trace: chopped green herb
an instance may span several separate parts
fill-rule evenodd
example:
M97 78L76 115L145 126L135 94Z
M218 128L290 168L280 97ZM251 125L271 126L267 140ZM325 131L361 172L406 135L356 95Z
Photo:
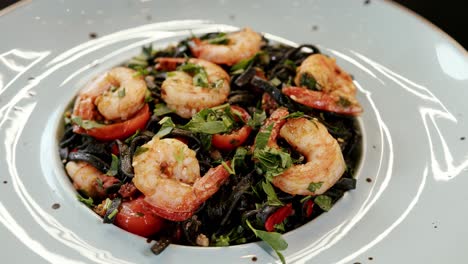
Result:
M113 92L117 91L120 87L112 85L111 86L110 90L113 94Z
M214 82L212 82L210 86L215 89L222 88L225 80L223 79L219 79Z
M154 111L154 115L159 116L161 116L174 112L174 111L167 107L167 105L163 103L159 103L155 105Z
M111 204L112 202L112 200L108 198L106 198L105 203L103 207L103 208L106 212L107 210Z
M139 146L140 147L137 147L134 153L134 157L139 155L149 150L148 148Z
M224 168L230 173L228 174L234 175L235 173L234 171L226 162L222 161L221 163Z
M211 146L212 139L212 135L210 134L206 134L200 133L199 135L198 133L198 138L199 138L202 144L203 149L206 151L210 150Z
M246 156L248 153L247 149L243 147L239 147L237 148L232 160L232 168L234 172L235 175L236 173L237 168L241 168L246 166L245 161Z
M148 103L154 101L154 99L151 92L147 89L145 93L145 103Z
M288 59L284 61L284 65L288 66L289 67L294 71L296 70L296 66L294 62L294 61Z
M317 81L315 79L311 74L305 73L301 75L300 80L300 85L305 87L311 90L319 90L317 85Z
M281 251L287 249L288 245L286 241L282 238L282 235L276 232L268 232L260 230L254 229L248 220L247 219L246 223L251 230L252 230L254 234L268 244L277 254L283 264L285 264L286 263L284 257L279 251Z
M265 111L261 111L261 112L256 111L253 113L253 117L249 120L248 119L247 125L248 125L253 128L256 129L261 126L266 118L266 114Z
M322 210L326 211L328 211L331 209L332 205L332 200L329 196L325 195L320 195L316 197L315 196L314 203L317 204Z
M103 181L98 177L97 176L96 181L97 183L99 188L102 189L103 189Z
M304 115L304 113L299 111L298 112L294 112L282 118L283 119L298 118L303 117Z
M285 232L285 229L284 222L274 225L274 229L278 231ZM285 220L286 222L286 219Z
M134 73L133 77L137 77L144 76L149 74L149 72L147 68L139 68L138 70L137 68L135 75Z
M206 40L209 44L226 45L229 43L229 40L226 33L222 32L224 33L219 33L218 35L213 38Z
M258 173L265 176L269 180L271 181L273 177L278 175L291 166L292 166L292 159L289 153L283 151L278 149L266 147L263 149L255 149L253 157L257 160L255 167Z
M192 75L193 77L193 84L200 87L209 88L208 77L206 70L202 66L192 63L187 62L181 65L176 69L179 71L183 71Z
M256 144L255 148L260 150L265 148L267 145L272 131L273 125L274 124L272 124L267 127L266 128L259 131L255 139L255 144Z
M136 214L138 217L142 217L146 215L145 214L140 212L136 212Z
M272 185L267 181L263 181L262 184L263 191L267 194L267 201L268 205L275 206L282 206L283 204L278 198L274 189Z
M185 156L184 152L184 148L180 147L177 152L176 152L174 156L176 160L178 163L182 163L184 160Z
M218 237L215 236L215 234L213 234L212 239L211 239L214 246L220 247L224 246L228 246L230 245L230 241L229 236L225 236L221 235Z
M174 127L175 129L175 125L170 117L165 117L158 122L161 126L160 130L157 132L155 136L157 136L160 138L161 138L171 133L173 129Z
M304 196L300 201L300 203L304 203L306 201L314 197L309 195L308 196Z
M181 128L188 130L192 132L208 134L214 134L230 132L232 129L234 123L234 119L230 113L230 108L224 106L223 108L219 107L208 109L204 109L192 117L192 119L185 125Z
M71 119L71 122L86 130L90 130L88 129L103 127L104 125L91 120L82 120L81 117L77 116L76 116Z
M270 79L270 83L274 86L278 86L282 83L280 79L279 81L279 79L275 77L275 79L274 77L271 81Z
M113 219L116 215L118 213L118 209L114 209L107 217L109 219Z
M129 137L124 141L126 144L130 144L133 140L134 138L140 134L140 130L138 129L133 135Z
M119 162L119 158L116 155L112 154L112 160L111 165L109 169L106 174L106 175L113 176L117 175L118 171Z
M79 194L77 194L77 199L81 202L85 204L86 206L90 207L90 208L94 206L94 202L92 198L93 197L89 197L86 199L82 196Z
M352 104L349 100L341 96L340 95L338 102L337 101L338 105L339 105L346 108L347 107L351 106Z
M167 74L167 77L174 77L176 74L176 72L167 72L166 76Z
M118 97L121 98L125 97L126 93L126 90L127 89L123 88L119 90L118 93Z
M307 189L312 192L314 192L319 189L320 189L323 184L323 182L319 182L315 183L316 182L311 182L308 187Z

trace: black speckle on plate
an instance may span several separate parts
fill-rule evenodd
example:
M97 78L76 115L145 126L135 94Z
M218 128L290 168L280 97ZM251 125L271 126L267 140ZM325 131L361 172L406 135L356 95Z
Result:
M365 0L364 3L364 5L366 5L370 4L371 1L369 0Z
M235 20L236 16L234 14L230 14L229 17L230 20L233 21Z
M55 203L51 206L53 207L51 208L55 210L60 208L60 204L59 203Z
M368 257L369 260L373 260L373 257Z
M147 15L146 18L147 21L151 21L152 20L152 16L151 15Z
M370 183L371 181L372 183L372 179L370 178L366 178L366 181Z
M252 261L255 262L257 261L257 257L255 255L253 258L252 256Z
M92 39L94 39L98 37L97 33L93 32L90 32L89 34L89 38Z
M466 139L464 136L459 138L461 139L459 140L463 140L462 141Z
M316 31L320 28L316 25L313 25L312 27L312 31Z
M3 182L3 184L7 184L8 183L5 179Z

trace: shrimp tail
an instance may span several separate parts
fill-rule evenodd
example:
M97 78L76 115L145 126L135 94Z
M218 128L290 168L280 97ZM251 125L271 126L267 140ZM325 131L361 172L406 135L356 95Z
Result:
M216 193L219 188L228 178L230 174L223 165L219 165L216 167L211 169L198 181L193 185L195 194L199 201L204 201L210 197L215 193ZM226 166L230 166L230 161L226 162Z
M198 38L194 38L190 41L189 42L189 47L193 55L198 58L199 57L200 57L203 50L202 40Z
M282 92L288 96L294 101L299 103L310 107L316 109L328 111L346 115L357 116L363 112L363 108L359 105L353 104L345 98L334 94L329 94L318 91L315 91L300 87L288 86L287 87L283 87Z

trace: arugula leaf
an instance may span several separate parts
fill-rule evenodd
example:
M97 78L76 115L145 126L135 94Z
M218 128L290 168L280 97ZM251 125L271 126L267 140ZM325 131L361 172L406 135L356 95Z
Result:
M171 110L166 104L162 103L158 103L157 105L156 103L153 113L157 116L161 116L174 112L174 110Z
M158 122L161 126L160 130L157 132L155 136L157 136L160 138L161 138L167 135L172 132L173 128L175 128L175 125L170 117L165 117Z
M214 134L230 132L232 129L234 123L234 119L230 113L230 109L223 105L223 108L217 107L218 108L204 109L202 110L192 117L192 118L186 125L182 126L182 129L185 129L195 133Z
M282 238L282 235L276 232L268 232L260 230L258 230L252 227L252 226L248 220L246 220L248 227L252 230L254 234L268 244L276 253L280 259L283 264L285 264L286 263L284 257L279 251L281 251L287 249L288 245L286 241Z
M116 155L112 154L112 160L111 165L109 169L106 174L106 175L110 176L114 176L117 175L118 171L119 162L119 158Z
M263 181L262 184L263 191L267 194L267 201L268 205L275 206L282 206L283 204L278 198L274 189L272 185L267 181Z
M308 187L307 189L312 192L314 192L319 189L320 189L323 184L323 182L311 182Z
M71 118L71 122L72 122L82 128L88 130L93 128L97 128L105 126L92 120L82 120L82 118L78 116L75 116Z
M134 153L134 157L139 155L149 150L148 148L140 146L138 146L135 151Z
M86 206L90 207L90 208L94 206L94 202L92 198L93 197L89 197L86 199L82 196L79 194L77 194L77 199L81 202L85 204Z
M332 200L329 196L325 195L320 195L316 197L315 196L314 203L317 204L322 210L326 211L328 211L331 209L332 205Z

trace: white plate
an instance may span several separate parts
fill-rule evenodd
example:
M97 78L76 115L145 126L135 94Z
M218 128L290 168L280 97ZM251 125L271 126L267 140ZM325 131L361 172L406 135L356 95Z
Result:
M170 2L144 0L138 1L32 1L0 17L0 140L0 238L2 263L200 263L204 262L251 263L254 255L259 263L279 261L263 242L224 248L198 248L172 245L159 256L152 255L145 239L129 234L111 225L103 225L98 217L76 200L71 186L63 171L57 153L57 138L60 119L66 105L84 82L94 75L138 53L141 45L152 42L162 46L189 34L188 28L195 32L246 26L298 43L318 44L323 52L336 57L340 65L354 75L365 112L360 119L364 132L364 156L358 176L358 189L346 194L330 211L304 226L285 235L290 247L284 252L288 262L342 263L461 263L468 258L468 212L465 207L468 200L468 140L467 105L468 85L468 57L466 51L437 28L388 2L372 1L368 5L361 1L242 1L238 0L202 1L175 0ZM90 32L98 33L99 39L89 40ZM54 203L60 204L60 209L51 209Z

